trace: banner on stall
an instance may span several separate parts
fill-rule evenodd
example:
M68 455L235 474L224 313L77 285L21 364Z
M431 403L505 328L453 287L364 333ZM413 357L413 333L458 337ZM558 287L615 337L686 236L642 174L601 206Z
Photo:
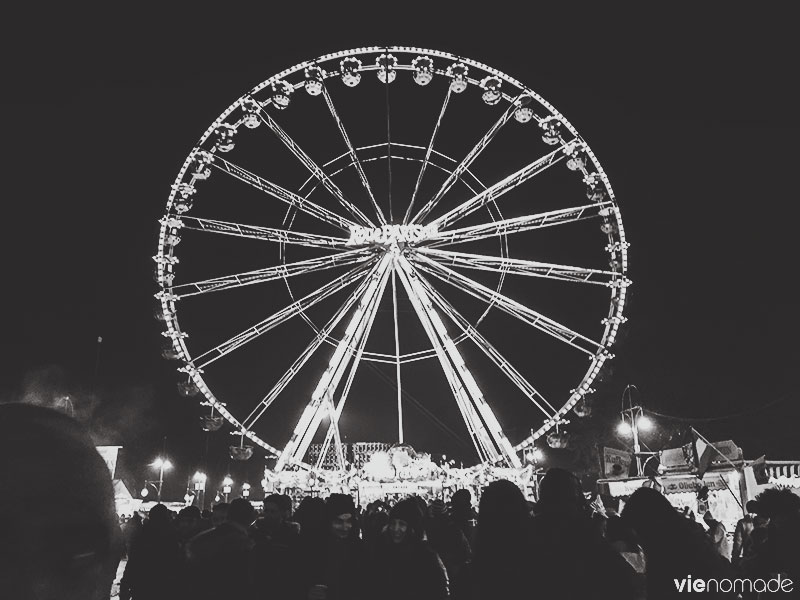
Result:
M630 452L619 450L613 448L603 447L603 470L605 479L619 479L628 477L630 467L632 460L632 456Z

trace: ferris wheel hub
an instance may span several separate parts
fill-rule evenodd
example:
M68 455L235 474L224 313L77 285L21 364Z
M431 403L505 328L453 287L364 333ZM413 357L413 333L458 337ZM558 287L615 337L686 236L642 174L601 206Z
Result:
M388 224L380 227L367 227L355 225L350 227L350 237L347 242L347 246L354 246L370 244L389 246L421 242L436 236L438 231L435 225L404 225Z

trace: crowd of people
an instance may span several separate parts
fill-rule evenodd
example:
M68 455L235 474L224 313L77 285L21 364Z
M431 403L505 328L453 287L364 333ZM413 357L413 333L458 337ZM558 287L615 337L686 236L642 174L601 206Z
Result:
M171 520L166 507L156 505L143 527L135 522L122 588L121 600L230 597L299 600L377 599L396 600L472 600L502 598L580 599L595 597L622 599L655 599L679 597L676 582L685 579L768 579L779 575L797 582L800 578L800 498L786 490L767 490L747 506L748 513L737 526L731 559L718 542L718 522L711 517L704 518L705 527L689 513L675 509L661 493L648 487L634 492L620 515L591 508L576 477L567 470L550 469L541 482L539 502L529 503L515 484L505 480L492 481L482 492L477 512L473 510L469 490L458 490L448 503L411 496L391 505L377 500L360 509L349 495L335 494L326 499L306 497L293 512L291 498L276 493L265 498L260 516L244 498L216 506L205 514L195 507L185 508Z
M684 579L769 578L779 576L796 582L787 598L800 595L800 498L787 490L766 490L747 506L748 512L736 527L730 560L720 548L715 520L709 516L704 523L673 507L664 495L649 487L633 492L620 514L604 511L601 504L588 503L577 476L563 469L551 468L541 481L538 502L528 502L514 483L498 479L482 489L476 512L469 490L458 490L448 502L411 496L395 502L375 501L362 508L348 494L304 498L295 509L290 497L276 493L265 498L260 513L244 498L217 504L209 512L188 506L176 514L160 503L143 519L137 515L120 526L113 511L113 495L107 469L78 424L64 416L41 408L0 406L0 456L17 455L23 442L33 444L32 455L0 469L1 482L31 485L30 497L1 495L0 590L8 599L107 599L119 558L128 555L119 591L121 600L236 599L319 600L470 600L515 598L572 599L600 598L656 600L681 596L677 582ZM65 487L56 510L25 468L43 469Z

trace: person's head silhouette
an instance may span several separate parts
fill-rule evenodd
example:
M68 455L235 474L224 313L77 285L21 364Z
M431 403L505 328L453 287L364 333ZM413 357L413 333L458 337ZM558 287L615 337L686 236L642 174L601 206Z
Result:
M3 597L25 600L90 600L108 598L120 555L121 536L115 508L112 482L107 466L95 448L86 430L69 416L43 407L21 404L0 404L0 547L0 587Z

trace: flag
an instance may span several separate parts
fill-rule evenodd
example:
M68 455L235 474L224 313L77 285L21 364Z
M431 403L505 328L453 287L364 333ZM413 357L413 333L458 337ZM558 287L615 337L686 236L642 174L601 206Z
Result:
M766 470L766 464L765 455L762 456L750 463L756 483L762 485L769 482L769 476Z
M716 454L716 451L712 444L706 442L694 428L690 428L691 441L686 445L690 451L691 463L696 470L697 477L702 479L705 473L711 465L712 460Z

